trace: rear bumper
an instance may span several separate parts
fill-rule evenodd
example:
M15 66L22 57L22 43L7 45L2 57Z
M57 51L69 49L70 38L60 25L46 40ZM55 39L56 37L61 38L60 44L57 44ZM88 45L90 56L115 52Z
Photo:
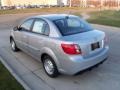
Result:
M109 47L105 47L105 49L101 52L93 57L86 58L86 59L79 56L80 57L70 57L70 58L67 63L63 70L62 69L62 73L70 75L73 75L79 72L94 66L102 62L103 62L106 58L107 60Z

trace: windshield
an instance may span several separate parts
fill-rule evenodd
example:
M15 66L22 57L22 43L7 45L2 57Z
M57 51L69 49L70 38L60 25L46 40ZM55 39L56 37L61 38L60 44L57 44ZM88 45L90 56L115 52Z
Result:
M61 19L53 21L60 31L63 36L65 36L79 33L86 32L94 29L85 21L79 18L75 18L74 16L74 18L70 17L67 18Z

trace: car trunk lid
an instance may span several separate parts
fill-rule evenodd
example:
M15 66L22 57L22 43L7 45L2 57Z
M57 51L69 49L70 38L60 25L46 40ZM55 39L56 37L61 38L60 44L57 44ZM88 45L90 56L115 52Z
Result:
M104 47L104 43L105 33L101 31L95 30L91 30L93 31L90 31L82 33L72 35L66 36L63 37L64 40L70 42L75 43L73 44L78 44L80 46L82 53L83 56L86 57L87 57L94 54L99 52Z

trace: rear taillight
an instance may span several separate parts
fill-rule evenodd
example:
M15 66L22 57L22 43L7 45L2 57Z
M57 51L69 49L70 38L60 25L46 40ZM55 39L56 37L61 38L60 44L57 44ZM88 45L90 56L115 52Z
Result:
M79 46L80 45L74 44L61 44L61 46L63 50L66 54L74 55L81 54L81 50Z

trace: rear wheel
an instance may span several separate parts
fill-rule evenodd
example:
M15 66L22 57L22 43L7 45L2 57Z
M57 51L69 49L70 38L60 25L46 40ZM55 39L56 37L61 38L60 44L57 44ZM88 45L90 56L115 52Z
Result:
M10 42L11 44L11 49L15 52L19 51L19 50L16 45L15 41L14 41L12 38Z
M53 78L57 77L59 74L57 67L55 63L51 57L47 55L46 55L42 58L43 64L43 66L45 71L47 75Z

